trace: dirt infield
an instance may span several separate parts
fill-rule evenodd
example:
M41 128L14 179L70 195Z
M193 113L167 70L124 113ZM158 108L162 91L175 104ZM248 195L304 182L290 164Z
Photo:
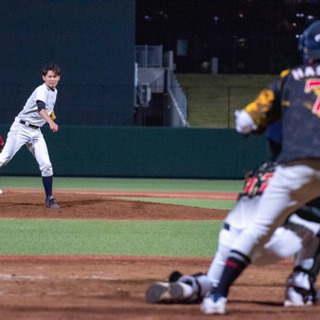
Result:
M199 310L199 305L157 305L147 304L144 299L145 290L153 281L166 279L170 272L176 269L186 273L206 271L211 259L134 257L98 256L0 256L0 319L139 319L169 319L207 319L211 316L202 315ZM51 211L44 208L42 192L6 191L0 198L0 218L62 218L75 219L169 219L223 219L227 211L123 200L109 194L98 193L94 194L63 192L56 195L62 210ZM228 312L223 319L319 319L320 306L300 308L286 308L282 306L285 279L292 267L292 260L287 260L279 264L267 267L249 267L233 286L229 297Z

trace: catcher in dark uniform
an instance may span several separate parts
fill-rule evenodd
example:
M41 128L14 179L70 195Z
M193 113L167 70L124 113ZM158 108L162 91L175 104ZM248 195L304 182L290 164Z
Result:
M284 72L276 85L277 90L264 89L257 99L243 110L237 112L236 128L239 132L247 134L255 131L264 130L270 123L282 118L282 150L277 160L278 164L268 186L261 197L255 218L249 226L241 232L237 241L232 247L226 260L219 284L202 302L201 311L206 314L225 313L229 288L251 262L256 248L267 243L277 227L283 224L292 213L320 196L320 54L320 21L316 21L307 28L300 38L298 48L301 53L303 60L302 64ZM303 213L303 217L307 215Z

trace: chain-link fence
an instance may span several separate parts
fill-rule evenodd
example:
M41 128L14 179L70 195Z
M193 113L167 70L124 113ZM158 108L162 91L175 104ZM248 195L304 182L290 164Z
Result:
M218 87L206 86L208 87L187 86L181 86L186 96L188 103L188 114L187 118L191 127L201 127L224 128L234 128L235 118L234 111L244 108L249 103L255 99L262 87L233 86Z

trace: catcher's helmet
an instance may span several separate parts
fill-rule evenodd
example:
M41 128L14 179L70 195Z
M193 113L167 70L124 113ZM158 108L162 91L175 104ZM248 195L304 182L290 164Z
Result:
M299 40L298 49L299 51L302 55L304 62L306 62L310 59L315 60L319 60L320 58L320 20L316 20L318 21L313 22L309 27L305 29L302 35Z

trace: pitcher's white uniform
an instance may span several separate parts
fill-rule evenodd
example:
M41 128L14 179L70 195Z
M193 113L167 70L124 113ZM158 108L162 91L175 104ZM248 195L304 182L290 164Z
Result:
M56 100L57 94L57 89L52 90L44 82L42 85L38 86L30 96L22 110L17 116L9 131L3 151L0 154L0 167L6 165L20 149L25 144L29 150L38 162L42 177L52 176L53 172L46 143L40 129L46 122L40 115L38 109L36 102L39 100L44 102L46 111L48 115L52 114Z

